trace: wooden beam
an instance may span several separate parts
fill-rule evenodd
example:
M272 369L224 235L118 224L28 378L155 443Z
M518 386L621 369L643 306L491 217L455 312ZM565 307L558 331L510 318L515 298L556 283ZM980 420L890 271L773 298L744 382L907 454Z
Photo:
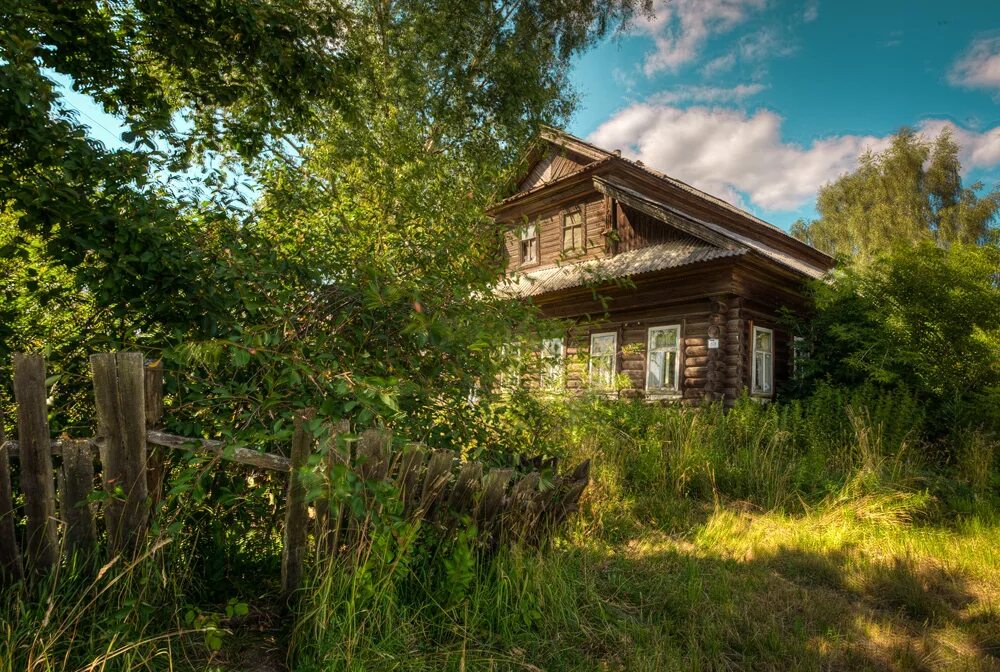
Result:
M150 430L147 434L147 441L154 445L194 452L207 452L223 459L233 461L250 466L288 473L291 469L291 463L288 457L243 447L230 447L223 441L189 438L154 430Z
M90 357L97 415L99 436L104 439L101 449L102 477L105 490L112 496L106 501L104 515L109 535L109 544L113 553L122 552L132 554L140 548L145 532L149 509L147 475L147 456L144 383L145 374L142 355L136 352L97 353Z
M17 408L19 447L21 462L21 489L25 497L25 509L27 516L27 533L26 553L29 572L36 577L44 574L55 565L58 559L57 535L55 513L55 491L47 410L45 380L45 363L40 355L15 354L13 358L14 370L14 390Z
M23 570L19 548L16 535L12 492L8 456L8 445L4 443L4 435L2 424L0 424L0 590L20 582L23 578Z
M296 591L302 587L305 557L307 552L307 535L309 525L307 495L307 490L301 471L307 465L311 452L313 437L306 425L315 417L315 413L311 408L296 414L291 450L291 469L287 487L285 527L281 571L282 592L286 602L292 600Z
M149 430L146 435L148 444L192 452L205 452L226 460L265 469L284 472L290 471L290 462L287 457L250 448L242 447L230 448L226 442L214 440L185 437L156 430ZM63 455L65 440L51 441L50 448L52 455ZM11 452L11 456L15 457L20 444L16 441L9 441L0 444ZM99 439L86 439L90 444L92 450L99 449L104 442Z

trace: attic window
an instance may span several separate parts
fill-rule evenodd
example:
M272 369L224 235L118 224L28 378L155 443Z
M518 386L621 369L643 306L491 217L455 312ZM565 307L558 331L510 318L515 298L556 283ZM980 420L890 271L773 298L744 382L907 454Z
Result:
M520 240L520 260L522 264L527 263L533 263L538 261L537 247L538 243L535 224L529 224L521 231Z
M565 213L563 217L563 252L581 252L585 251L583 214L579 209L574 211Z

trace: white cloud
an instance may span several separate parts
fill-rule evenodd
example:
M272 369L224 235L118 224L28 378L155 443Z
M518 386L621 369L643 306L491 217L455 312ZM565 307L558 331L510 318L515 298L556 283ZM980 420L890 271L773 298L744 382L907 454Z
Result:
M731 87L718 87L698 85L681 85L654 95L648 102L652 104L669 105L683 102L694 103L726 103L739 102L760 93L766 89L765 85L758 83L742 84Z
M736 54L733 52L720 56L709 61L701 70L701 74L706 78L710 78L732 69L736 62Z
M959 144L959 157L964 171L975 169L987 169L1000 165L1000 126L981 132L966 129L946 120L928 120L920 124L919 129L927 138L936 137L945 127L951 130L953 138Z
M1000 90L1000 37L990 37L975 40L964 55L954 64L949 74L949 81L953 84L973 88L990 88Z
M765 0L657 0L654 6L654 17L640 22L636 27L642 32L652 37L656 49L645 58L644 71L648 76L663 71L676 71L679 67L696 59L701 49L710 36L727 32L747 19L751 12L762 9L766 4Z
M819 4L818 0L809 0L806 4L803 14L803 20L806 24L814 21L818 18L819 12Z
M816 139L806 146L786 141L781 136L782 117L766 109L751 114L731 109L698 107L683 109L663 104L641 103L621 110L589 136L589 140L608 149L621 148L623 154L739 205L744 193L750 205L774 211L793 210L812 201L820 187L856 167L858 156L867 149L879 151L888 146L891 136L837 135ZM987 168L1000 164L1000 126L982 133L961 128L948 121L930 120L920 124L920 130L928 136L936 135L944 125L950 126L960 146L965 169Z

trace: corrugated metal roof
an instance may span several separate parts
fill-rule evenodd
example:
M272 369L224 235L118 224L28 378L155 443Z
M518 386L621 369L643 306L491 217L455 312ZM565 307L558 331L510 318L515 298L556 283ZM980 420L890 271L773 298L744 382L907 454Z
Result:
M661 200L648 196L628 187L617 180L601 180L612 189L622 193L622 197L628 196L668 212L723 236L729 240L746 247L808 277L815 278L823 277L826 273L825 269L815 266L791 254L772 247L758 240L739 233L718 224L695 217Z
M657 244L608 257L561 265L510 276L505 283L497 288L498 293L523 298L584 285L609 281L620 278L743 254L746 250L722 249L699 242L676 240Z

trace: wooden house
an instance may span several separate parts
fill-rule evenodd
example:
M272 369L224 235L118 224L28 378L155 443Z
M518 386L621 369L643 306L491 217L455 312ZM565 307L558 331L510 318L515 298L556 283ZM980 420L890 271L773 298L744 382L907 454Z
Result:
M588 387L610 390L620 386L651 399L715 400L734 401L743 391L767 399L792 375L793 337L782 325L783 308L796 312L808 309L803 283L824 276L833 266L833 259L774 226L722 200L650 168L555 129L544 129L515 194L491 207L488 213L504 227L508 275L501 291L534 302L546 317L563 319L569 326L565 338L544 341L542 383L572 389Z

